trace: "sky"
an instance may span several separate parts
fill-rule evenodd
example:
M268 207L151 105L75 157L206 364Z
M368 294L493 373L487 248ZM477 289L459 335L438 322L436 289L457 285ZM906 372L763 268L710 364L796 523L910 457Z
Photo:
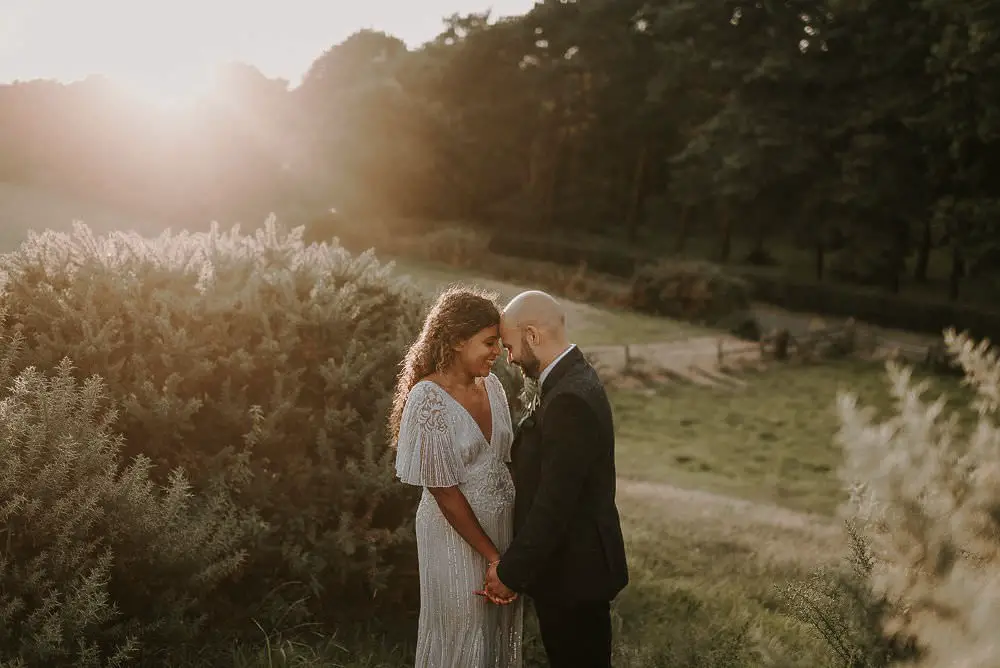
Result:
M129 85L169 94L182 93L203 83L214 65L237 60L256 66L267 76L286 78L294 86L316 56L359 29L371 28L391 33L415 47L439 34L444 15L492 10L494 17L526 13L534 4L534 0L0 0L0 82L46 78L69 82L99 73Z

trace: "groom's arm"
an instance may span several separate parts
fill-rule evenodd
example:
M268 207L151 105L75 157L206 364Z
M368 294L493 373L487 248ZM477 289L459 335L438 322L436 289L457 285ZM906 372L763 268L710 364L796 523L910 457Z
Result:
M594 462L601 453L602 442L598 420L583 397L566 393L555 397L547 408L540 436L542 457L538 488L534 500L523 525L502 557L497 570L498 579L513 590L523 592L531 583L540 567L564 539L571 519L579 503L583 486Z

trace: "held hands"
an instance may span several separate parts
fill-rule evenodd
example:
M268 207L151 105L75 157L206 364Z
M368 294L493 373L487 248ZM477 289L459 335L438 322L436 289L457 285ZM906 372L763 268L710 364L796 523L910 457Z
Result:
M475 592L475 594L483 596L493 603L499 605L506 605L512 603L518 598L518 594L509 588L501 582L497 574L497 567L499 560L490 562L484 581L483 589Z

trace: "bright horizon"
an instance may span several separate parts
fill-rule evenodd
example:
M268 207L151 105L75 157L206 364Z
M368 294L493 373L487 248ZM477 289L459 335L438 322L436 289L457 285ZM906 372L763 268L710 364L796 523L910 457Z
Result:
M414 48L440 34L445 16L455 13L463 14L493 9L493 18L526 13L534 4L534 0L429 0L419 3L408 0L370 0L342 4L336 0L260 0L253 2L226 0L4 0L0 4L0 84L16 80L51 79L68 83L99 74L138 90L163 97L197 94L197 89L217 65L238 60L258 68L266 77L287 79L295 87L311 63L325 51L360 29L380 30L398 37Z

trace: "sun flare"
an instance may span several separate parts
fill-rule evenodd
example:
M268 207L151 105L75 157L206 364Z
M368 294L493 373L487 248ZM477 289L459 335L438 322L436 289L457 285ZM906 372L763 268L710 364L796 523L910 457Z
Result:
M213 78L206 73L200 76L186 75L171 73L152 73L121 77L121 84L130 93L150 104L163 109L187 109L206 98L211 91Z

